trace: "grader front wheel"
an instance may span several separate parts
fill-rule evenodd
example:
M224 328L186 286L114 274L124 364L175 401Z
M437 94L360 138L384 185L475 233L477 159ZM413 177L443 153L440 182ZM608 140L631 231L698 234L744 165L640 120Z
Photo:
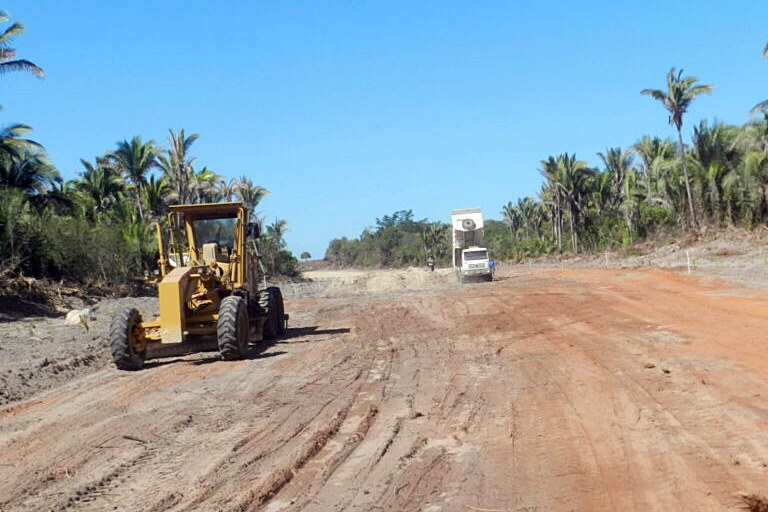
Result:
M146 352L146 345L142 330L140 326L142 320L137 308L127 308L116 312L111 321L108 339L113 362L119 370L138 370L143 369Z
M233 360L245 358L248 352L249 330L249 323L247 309L245 302L241 297L235 296L228 296L223 299L220 305L219 312L219 317L217 327L217 334L219 351L222 359L227 360Z

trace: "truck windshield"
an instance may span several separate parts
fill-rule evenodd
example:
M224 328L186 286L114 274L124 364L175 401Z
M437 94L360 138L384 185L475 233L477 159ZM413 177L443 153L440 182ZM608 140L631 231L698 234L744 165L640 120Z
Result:
M203 244L215 242L222 246L232 248L234 244L235 228L237 220L233 218L231 219L200 219L193 221L193 227L196 244L201 248Z
M465 261L469 261L486 260L488 259L488 255L486 250L479 250L475 251L468 251L464 252L464 257Z

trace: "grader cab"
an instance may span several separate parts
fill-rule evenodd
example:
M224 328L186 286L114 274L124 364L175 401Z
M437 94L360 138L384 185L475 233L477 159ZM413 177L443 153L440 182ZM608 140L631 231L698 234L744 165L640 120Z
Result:
M112 358L118 369L137 370L142 368L148 352L160 347L178 346L215 337L221 358L225 360L241 359L247 356L252 333L262 339L272 339L285 333L288 316L284 312L282 295L279 288L267 286L266 277L260 258L258 243L259 231L257 224L249 222L248 210L238 202L170 206L168 236L164 238L162 226L155 224L159 255L156 280L159 298L159 317L145 322L136 308L127 308L114 313L110 327L109 342Z

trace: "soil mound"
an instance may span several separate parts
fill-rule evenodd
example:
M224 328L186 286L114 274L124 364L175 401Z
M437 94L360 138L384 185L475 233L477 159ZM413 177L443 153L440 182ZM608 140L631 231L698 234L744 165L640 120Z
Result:
M304 277L323 286L325 294L336 295L353 292L385 292L409 290L419 290L441 288L454 285L454 277L451 269L436 269L433 273L426 269L410 267L406 269L386 270L326 270L310 271L303 273Z

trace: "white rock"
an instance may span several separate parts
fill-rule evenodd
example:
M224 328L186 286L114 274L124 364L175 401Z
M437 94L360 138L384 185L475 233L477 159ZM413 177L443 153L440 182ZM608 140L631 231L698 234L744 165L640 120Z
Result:
M83 320L87 320L90 315L90 310L86 308L87 309L75 309L68 312L65 319L65 323L69 325L77 325L81 324Z

